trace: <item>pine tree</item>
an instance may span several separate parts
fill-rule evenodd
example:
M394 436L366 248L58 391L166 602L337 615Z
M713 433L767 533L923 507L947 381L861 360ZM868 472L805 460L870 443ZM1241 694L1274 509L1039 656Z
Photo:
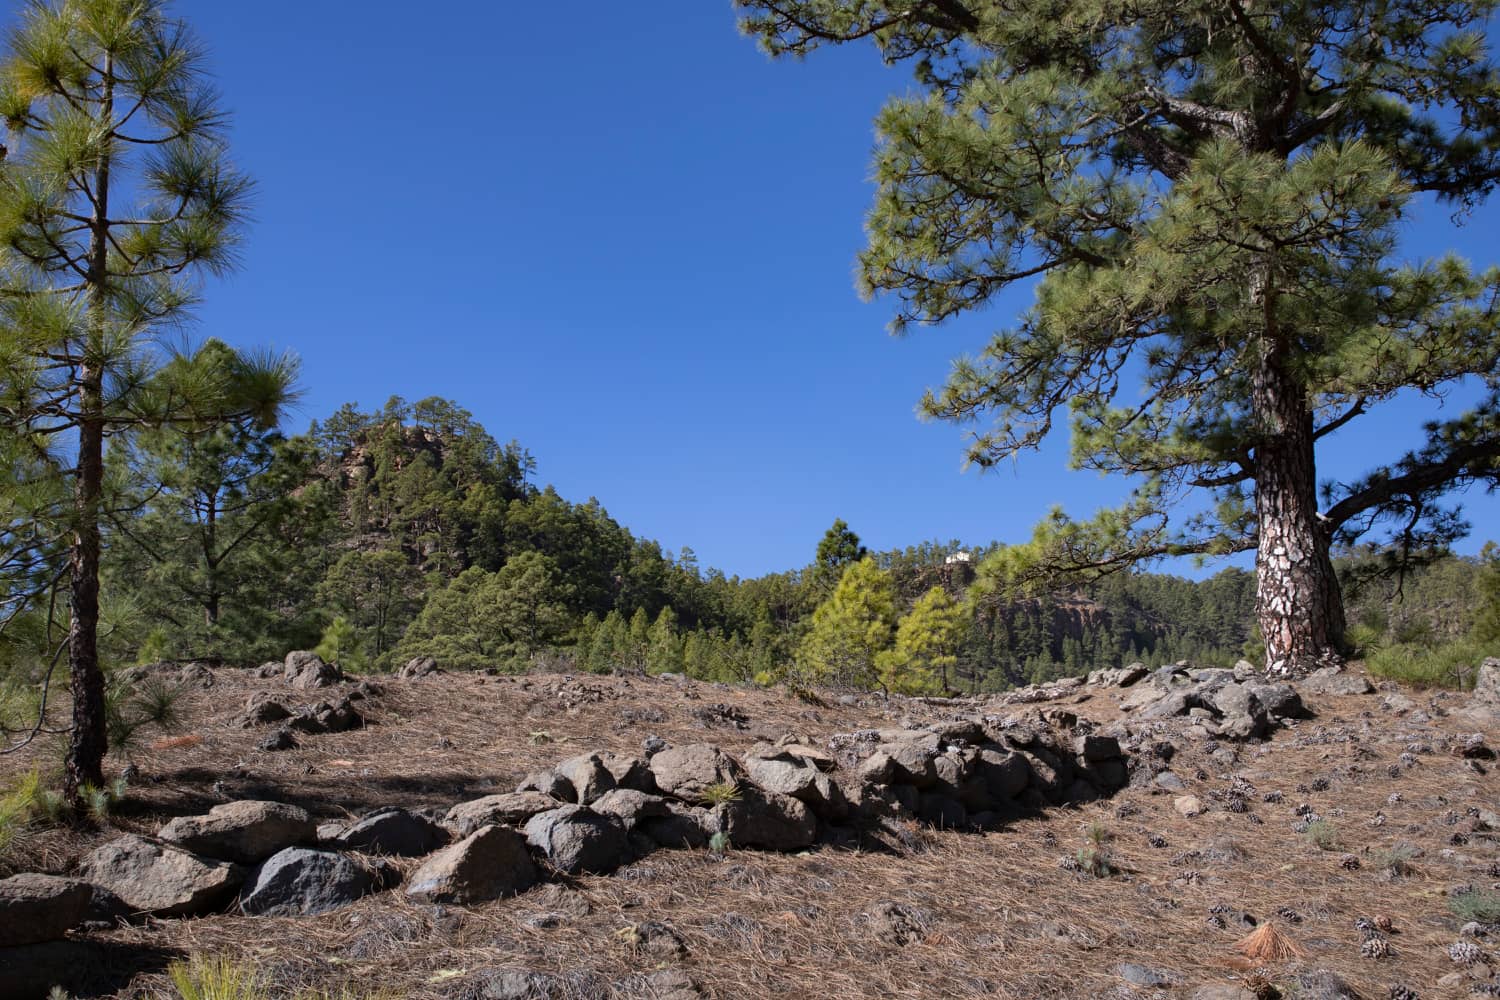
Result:
M68 659L74 701L64 789L75 803L82 784L101 785L106 739L105 686L97 642L106 436L187 416L198 422L233 413L252 414L268 427L287 394L287 369L274 361L232 387L198 377L189 365L169 384L151 376L163 356L152 334L165 322L179 317L194 295L193 276L223 272L233 260L250 185L225 159L221 138L224 121L191 35L157 0L53 0L28 6L11 40L9 58L0 74L0 114L9 129L8 157L0 167L0 336L0 412L8 437L27 443L35 474L59 484L71 497L68 507L48 513L46 532L66 546L69 607Z
M969 609L951 596L941 587L933 587L919 598L898 624L893 648L876 654L876 663L882 687L889 692L908 694L948 693L949 689L949 673L956 664L959 644L969 624Z
M818 544L811 575L813 585L820 595L825 595L833 589L847 568L865 558L868 554L859 537L843 519L836 519Z
M809 676L808 680L844 687L870 689L877 683L876 658L891 643L896 617L894 594L889 575L868 557L847 567L831 596L813 613L810 630L799 648L799 665Z
M923 401L926 414L959 421L995 420L974 435L967 457L985 467L1042 444L1060 407L1071 413L1075 465L1136 478L1126 505L1082 523L1054 511L1029 544L1002 551L989 570L1008 585L1023 586L1066 572L1090 576L1161 556L1257 551L1257 614L1271 671L1299 671L1343 649L1345 618L1329 551L1385 524L1407 552L1444 542L1465 528L1440 497L1469 482L1500 483L1499 273L1477 274L1455 257L1411 265L1396 259L1397 234L1433 198L1465 210L1500 182L1500 80L1483 30L1496 2L1120 2L1116 0L737 0L746 30L779 56L868 38L888 61L909 60L926 94L893 100L878 117L877 196L858 273L864 290L898 297L897 331L979 309L1016 282L1040 278L1034 306L975 357L957 361L946 385ZM1475 375L1491 388L1478 406L1430 425L1422 448L1388 457L1361 480L1330 485L1319 510L1316 452L1336 431L1408 389L1437 394ZM1137 376L1145 383L1139 396L1123 386Z
M671 605L663 608L650 629L649 638L648 671L652 673L681 673L684 667L682 643L677 631L677 615Z

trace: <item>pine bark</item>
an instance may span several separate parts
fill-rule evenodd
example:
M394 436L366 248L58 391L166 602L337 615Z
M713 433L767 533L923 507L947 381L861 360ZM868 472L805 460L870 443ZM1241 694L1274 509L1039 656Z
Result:
M1345 620L1341 593L1330 555L1331 536L1317 512L1313 418L1304 389L1287 365L1287 346L1274 335L1267 335L1252 389L1252 405L1259 431L1254 454L1255 489L1258 529L1256 616L1266 648L1266 671L1272 675L1294 676L1334 660L1344 648Z
M102 764L107 748L104 678L98 654L100 536L98 514L103 472L102 385L98 369L85 371L81 400L85 418L80 422L79 449L75 482L74 514L76 518L70 563L70 626L68 640L72 711L72 735L65 763L64 793L70 802L77 802L82 785L102 786Z

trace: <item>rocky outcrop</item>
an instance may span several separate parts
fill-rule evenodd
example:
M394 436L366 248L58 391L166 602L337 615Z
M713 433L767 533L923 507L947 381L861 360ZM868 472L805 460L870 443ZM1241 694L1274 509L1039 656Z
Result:
M198 856L176 846L156 843L134 835L127 835L99 847L83 860L79 870L83 878L114 893L134 912L165 917L196 915L218 909L231 898L243 880L243 870L235 864Z
M259 862L288 847L316 841L316 824L305 810L288 804L266 801L238 801L214 806L206 816L180 817L169 822L158 833L159 839L194 853L217 859L247 864Z
M1289 684L1269 682L1244 663L1233 669L1195 669L1183 664L1163 667L1138 680L1119 704L1133 720L1158 721L1191 715L1202 728L1204 735L1236 742L1263 738L1286 721L1307 715L1299 692ZM1359 675L1324 675L1324 686L1303 684L1303 689L1326 693L1359 693L1370 689L1367 681ZM1314 677L1326 674L1320 670Z

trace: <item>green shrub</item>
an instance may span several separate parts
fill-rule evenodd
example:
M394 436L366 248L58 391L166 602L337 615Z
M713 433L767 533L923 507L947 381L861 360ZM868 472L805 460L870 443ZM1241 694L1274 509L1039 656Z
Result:
M1367 670L1372 676L1386 678L1417 687L1467 688L1472 686L1478 665L1487 657L1500 655L1500 642L1481 642L1470 639L1462 639L1434 647L1411 644L1397 644L1371 651L1366 661Z
M1477 889L1451 896L1449 903L1450 910L1461 922L1500 923L1500 893Z
M1319 819L1309 824L1303 832L1303 836L1321 850L1328 851L1338 850L1341 846L1336 826L1331 821Z
M701 798L706 805L713 806L740 800L741 796L740 790L737 782L730 780L710 785L704 788Z
M324 990L302 991L292 994L276 990L262 983L260 975L253 967L222 956L211 958L195 955L185 962L179 961L168 967L168 975L176 994L175 1000L280 1000L289 996L294 1000L396 1000L397 995L387 991L365 993L346 986L334 992Z

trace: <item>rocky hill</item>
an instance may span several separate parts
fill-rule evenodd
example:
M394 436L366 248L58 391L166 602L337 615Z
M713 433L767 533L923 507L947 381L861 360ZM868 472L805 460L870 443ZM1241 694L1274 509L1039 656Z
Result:
M1500 663L1489 667L1475 695L1376 688L1357 670L1324 673L1294 685L1265 683L1250 671L1128 667L985 699L790 698L774 692L666 677L482 676L415 663L400 677L348 682L308 653L256 671L186 669L186 731L135 753L128 798L96 829L33 831L7 855L0 901L0 995L39 998L59 983L78 996L176 996L164 970L176 959L226 957L255 970L268 997L315 989L336 995L441 998L1060 997L1311 998L1500 996L1500 789L1493 746L1500 710ZM43 761L9 757L0 764L8 777Z

